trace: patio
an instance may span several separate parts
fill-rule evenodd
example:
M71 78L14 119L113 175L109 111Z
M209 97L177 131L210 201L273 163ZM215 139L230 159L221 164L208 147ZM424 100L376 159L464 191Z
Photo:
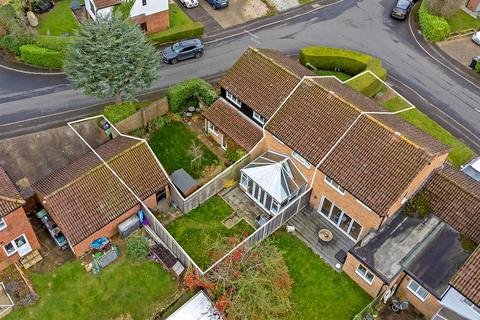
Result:
M234 225L242 219L243 219L251 226L255 229L255 218L265 212L250 199L237 185L231 189L224 190L220 194L221 198L231 206L235 211L223 222L228 228Z
M336 264L340 263L335 256L342 249L345 253L354 246L355 242L349 238L331 224L314 209L310 207L307 207L289 220L287 224L295 227L295 234L313 250L317 254L330 265L335 268ZM333 235L333 240L324 244L321 240L320 242L318 233L320 229L327 229L331 231Z

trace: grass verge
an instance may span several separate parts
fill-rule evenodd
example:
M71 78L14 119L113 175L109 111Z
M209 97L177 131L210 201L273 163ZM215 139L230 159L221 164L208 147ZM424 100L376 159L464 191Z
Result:
M466 163L475 155L474 151L470 149L470 148L433 120L417 109L414 109L397 114L402 118L411 123L443 143L451 147L452 150L448 157L453 166L457 168ZM398 111L411 106L398 96L384 102L385 108L389 111Z
M253 229L243 220L229 229L222 223L234 210L222 199L218 196L214 196L199 207L188 214L177 219L166 226L167 229L176 240L197 264L201 268L205 270L214 263L208 253L212 243L218 239L241 235L243 232L252 233Z
M39 16L39 21L38 32L42 35L47 35L49 31L51 36L59 36L68 33L72 35L74 31L78 29L79 25L73 13L70 8L70 1L65 0L61 0L56 2L54 8L48 12Z
M299 239L295 236L284 231L277 231L273 237L277 241L277 245L282 252L284 258L288 268L290 277L294 280L292 299L296 305L293 313L289 319L311 319L334 320L351 319L365 307L370 302L371 298L355 283L344 273L340 273L336 271L328 265Z
M84 319L116 319L123 315L129 314L132 319L149 319L156 310L169 304L171 300L177 291L177 282L157 263L146 261L132 263L122 256L119 260L100 272L98 276L87 273L79 261L68 262L49 273L42 274L30 273L30 278L39 296L38 302L32 306L14 311L5 318L9 320L20 319L61 319L65 320Z
M201 177L204 171L208 166L220 163L218 157L196 138L195 134L181 122L173 122L154 133L150 138L149 143L155 154L169 174L178 169L182 168L190 174L193 178L197 179ZM188 152L194 142L200 145L203 152L202 161L198 167L192 166L193 156Z
M459 10L449 17L445 18L448 23L450 27L450 31L453 32L461 32L470 29L476 29L480 28L480 19L476 19L472 17L461 9L459 9Z
M172 3L170 4L169 5L169 18L170 28L173 28L182 25L190 23L192 23L192 20L185 13L177 4Z

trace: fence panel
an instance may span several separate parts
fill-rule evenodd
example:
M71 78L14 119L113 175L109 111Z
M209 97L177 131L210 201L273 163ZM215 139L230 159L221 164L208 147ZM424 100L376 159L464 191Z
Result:
M161 241L177 258L186 268L191 265L201 274L203 274L203 272L183 249L176 241L168 232L152 213L148 209L144 209L145 216L148 221L148 225L150 228Z

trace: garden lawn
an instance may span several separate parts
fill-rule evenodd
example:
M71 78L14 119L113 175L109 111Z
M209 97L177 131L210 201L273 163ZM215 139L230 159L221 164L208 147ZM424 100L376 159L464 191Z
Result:
M42 35L46 35L50 30L50 35L55 36L60 36L66 33L73 35L74 31L78 29L79 25L73 13L70 8L71 1L65 0L61 0L56 2L54 8L48 12L39 16L39 21L38 32Z
M336 271L326 263L299 239L295 236L284 231L277 231L273 236L279 249L281 250L289 271L289 275L294 280L293 287L292 300L295 304L294 311L288 319L309 319L336 320L351 319L358 313L364 309L371 299L359 286L344 273L340 273Z
M451 151L448 157L453 166L458 168L469 161L475 154L469 147L455 137L453 135L423 113L417 109L414 109L397 114L402 118L411 123L443 143L451 147ZM411 106L398 96L385 102L384 105L389 111L398 111Z
M154 133L150 138L149 143L155 154L169 174L178 169L182 168L190 174L193 178L197 179L202 176L204 170L207 166L220 163L218 157L196 138L195 134L181 122L173 122ZM198 169L191 166L193 158L189 153L189 149L193 142L202 145L203 154L202 161Z
M476 29L480 28L480 19L476 19L472 17L461 9L458 10L458 11L446 19L450 27L451 32L461 32L470 29Z
M51 272L43 274L31 273L29 275L35 289L40 298L35 305L14 311L5 318L7 320L20 319L24 320L29 319L60 319L64 320L85 319L117 319L121 315L129 314L134 319L150 319L152 314L157 310L171 304L177 291L177 282L162 268L160 264L145 260L137 263L132 263L122 256L119 260L100 272L97 276L87 273L79 261L68 262Z
M177 4L169 4L169 18L170 28L172 28L189 23L193 22Z
M338 79L342 81L346 81L352 77L350 75L340 71L322 70L315 70L314 73L319 76L334 76L338 78Z
M170 233L195 262L204 271L214 263L209 255L210 244L220 238L224 238L236 236L240 236L245 232L251 234L254 230L243 219L229 230L222 222L234 211L223 199L218 196L214 196L196 209L168 224L166 228Z

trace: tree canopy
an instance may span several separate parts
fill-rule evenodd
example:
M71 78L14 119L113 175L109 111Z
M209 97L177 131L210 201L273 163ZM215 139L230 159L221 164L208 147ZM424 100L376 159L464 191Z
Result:
M158 54L155 49L145 38L140 28L132 24L129 19L125 19L120 15L114 14L106 17L99 16L96 21L85 23L77 37L77 41L70 47L66 55L64 69L69 79L74 87L82 90L85 94L97 97L101 99L115 97L116 102L120 103L124 99L130 101L134 100L136 94L139 90L149 87L157 77L157 69L160 62Z
M192 269L188 269L185 279L186 286L191 289L200 288L206 289L209 295L214 298L216 307L226 319L278 319L283 318L293 310L293 303L290 299L292 290L293 281L288 274L288 270L282 255L272 240L267 239L249 250L237 249L219 263L203 277L198 275ZM237 245L241 239L233 238L226 240L220 240L215 242L210 253L215 260L220 259L233 245Z

